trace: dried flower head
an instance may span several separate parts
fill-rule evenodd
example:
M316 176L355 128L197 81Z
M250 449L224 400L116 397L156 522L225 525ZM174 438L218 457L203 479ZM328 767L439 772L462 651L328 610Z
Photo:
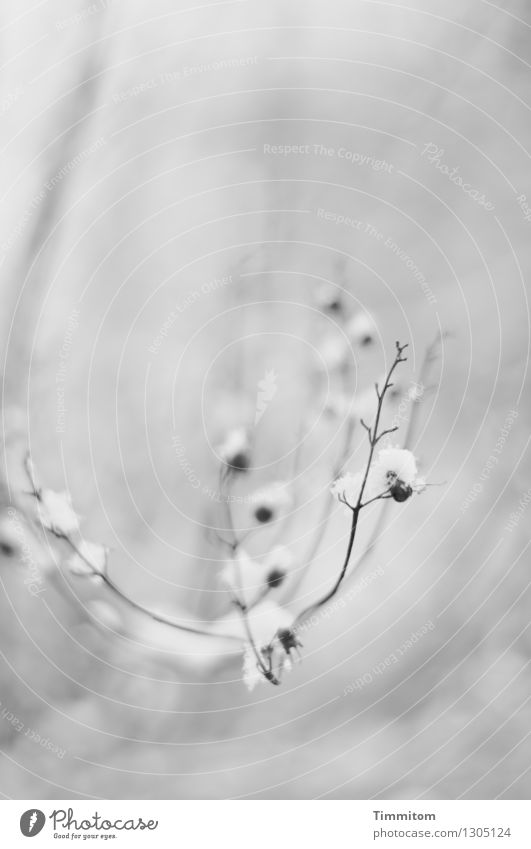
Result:
M290 628L281 628L277 633L277 637L283 649L290 658L292 650L298 652L298 650L302 645L295 632Z
M399 502L405 501L415 492L420 493L427 487L423 478L417 478L417 464L414 456L410 450L398 448L386 448L379 451L376 460L369 470L362 500L366 502L381 497L390 497ZM348 473L335 480L331 488L331 493L351 508L355 507L358 501L363 480L363 476L359 473L354 474Z
M394 448L387 448L379 451L377 460L371 471L371 479L370 486L373 497L380 492L388 492L395 501L402 502L406 500L411 496L416 485L417 471L416 460L412 452L406 449Z
M252 645L248 642L244 643L243 666L243 679L250 691L261 681L266 680L272 681L277 678L273 670L287 669L285 659L288 654L280 641L279 634L291 632L293 621L293 617L291 613L267 598L248 612L248 622L250 631L253 635L255 646L264 668L261 668ZM282 650L282 655L278 656L279 646ZM264 669L272 670L267 675Z

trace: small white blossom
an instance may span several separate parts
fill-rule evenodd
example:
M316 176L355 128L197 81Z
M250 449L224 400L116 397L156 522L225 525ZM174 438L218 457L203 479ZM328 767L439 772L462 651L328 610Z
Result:
M365 312L357 312L349 322L347 326L347 333L352 342L363 347L370 345L375 341L377 330L374 320Z
M237 552L236 557L227 561L220 574L220 577L223 583L238 595L243 594L245 600L249 592L259 588L261 584L259 564L250 557L246 550L240 547Z
M409 450L398 448L388 448L379 450L377 458L371 466L363 492L362 503L372 500L384 495L391 496L396 501L401 502L407 500L413 492L422 492L426 487L425 479L417 477L417 466L415 457ZM358 501L363 479L362 473L351 474L347 473L336 480L331 487L331 493L344 503L354 508Z
M410 485L414 485L417 475L417 466L416 459L410 450L394 447L379 450L376 466L387 475L392 475L399 478L405 483Z
M261 523L271 522L278 514L288 510L292 503L292 497L288 490L286 482L276 481L256 491L251 498L253 505L253 512L256 519Z
M265 568L267 584L272 588L277 588L283 583L286 576L293 564L294 560L292 552L284 545L278 545L273 547L262 563Z
M38 515L43 526L47 529L59 535L67 536L75 532L79 529L79 519L72 507L71 495L67 492L56 492L52 490L43 490L40 494L38 506Z
M77 546L79 553L74 553L67 561L66 566L74 575L84 576L93 574L98 575L104 574L107 565L108 549L102 545L82 540Z
M217 451L222 461L232 468L239 471L244 471L249 467L251 446L248 432L245 427L236 427L227 433L224 441L217 447Z

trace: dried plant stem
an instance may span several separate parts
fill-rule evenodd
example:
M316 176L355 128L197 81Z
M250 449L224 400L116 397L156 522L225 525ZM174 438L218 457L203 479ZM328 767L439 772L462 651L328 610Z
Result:
M109 576L106 572L101 573L100 571L94 573L116 597L133 609L151 618L152 620L185 632L203 636L214 637L221 637L233 640L239 639L231 635L218 634L214 632L196 627L187 625L173 618L149 609L144 606L127 595ZM85 557L76 544L69 536L55 534L56 537L66 542L74 552L89 566L93 568L89 560Z
M401 345L396 341L396 353L395 358L390 368L381 391L376 384L376 391L378 402L374 423L370 428L362 419L361 423L367 431L369 442L369 453L362 480L356 504L350 506L353 514L346 553L340 572L332 588L322 597L308 606L299 613L294 622L294 628L309 615L332 599L339 589L345 577L352 553L358 524L359 513L364 506L363 496L372 464L377 443L387 434L393 432L398 428L391 428L379 432L381 414L386 393L392 385L391 379L398 364L407 360L402 355L407 345Z
M390 505L387 499L381 510L366 547L354 565L346 581L350 582L374 550L383 529ZM432 365L436 358L436 352L445 334L439 333L426 349L418 376L418 385L424 387L427 383ZM404 447L410 449L421 409L420 404L413 402L410 416L404 440Z
M293 598L307 575L314 562L327 530L332 513L333 502L330 498L327 489L326 500L323 506L322 515L318 523L314 538L312 541L303 566L300 570L296 578L292 583L290 589L290 595ZM333 472L334 479L339 474L347 459L352 439L355 423L354 419L348 419L344 443L340 457L335 466Z

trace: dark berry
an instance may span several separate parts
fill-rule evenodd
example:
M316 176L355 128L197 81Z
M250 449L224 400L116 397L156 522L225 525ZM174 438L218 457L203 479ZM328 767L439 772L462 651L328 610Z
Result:
M283 582L285 578L285 572L279 569L272 569L267 578L267 583L270 588L276 588L280 586Z
M393 499L398 502L404 502L411 496L413 491L411 486L399 479L397 479L390 488L390 493Z
M272 519L273 515L273 510L267 506L263 505L258 507L255 511L255 516L257 520L261 523L266 523Z
M245 452L238 452L232 457L228 463L229 467L236 471L246 471L249 467L250 462L249 457Z

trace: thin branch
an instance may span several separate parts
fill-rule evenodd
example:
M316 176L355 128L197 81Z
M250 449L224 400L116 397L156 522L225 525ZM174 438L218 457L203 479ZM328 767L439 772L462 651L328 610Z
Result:
M235 531L230 501L230 494L229 489L230 475L223 475L223 471L221 471L220 478L220 494L222 498L222 502L226 504L226 510L228 526L233 538L233 562L237 578L238 587L241 598L234 592L233 599L233 604L240 613L247 640L250 645L257 662L258 667L264 677L273 684L278 684L280 683L274 675L272 671L272 661L270 657L269 661L269 665L266 667L262 653L257 647L248 618L248 608L243 593L243 584L240 566L237 559L237 554L240 544ZM227 483L227 497L224 501L224 489L223 491L224 477Z
M383 529L390 505L386 503L382 508L369 540L363 552L355 563L351 572L347 578L347 582L351 580L374 550ZM427 346L418 376L417 385L423 386L427 383L432 365L437 358L436 352L441 343L449 334L444 332L437 334L433 341ZM404 445L405 449L411 449L414 434L422 405L413 403L409 420L404 439Z
M64 540L79 557L90 567L94 570L94 576L100 578L107 587L116 596L130 607L143 614L155 621L185 632L210 637L221 637L233 640L241 640L233 635L224 635L205 630L192 626L188 626L173 618L149 609L144 606L127 595L109 576L106 570L104 573L94 569L90 561L83 554L72 539L68 536L64 535L54 534L57 538Z
M322 518L318 523L314 539L311 544L307 555L305 564L300 570L296 580L291 583L290 592L292 599L309 571L314 562L323 539L328 528L332 512L333 503L328 491L327 491L323 509ZM355 426L355 421L351 418L347 423L344 444L340 455L333 471L333 478L337 477L341 471L347 459Z
M394 427L386 429L379 434L375 440L375 444L376 444L384 437L392 433L396 432L399 428L398 426L394 426Z
M368 435L369 440L373 439L372 438L372 429L366 423L363 418L360 418L360 423L362 426L366 431ZM380 399L380 397L378 394L378 399Z
M311 613L325 604L333 598L339 589L345 577L352 552L358 524L359 514L364 505L363 496L372 464L375 449L378 439L378 431L382 409L386 393L391 385L391 378L398 364L407 360L402 355L407 346L396 343L396 353L394 361L388 373L383 387L378 396L378 402L376 414L371 436L369 453L356 504L352 508L352 522L345 557L339 574L331 589L317 601L306 607L295 619L294 627Z

